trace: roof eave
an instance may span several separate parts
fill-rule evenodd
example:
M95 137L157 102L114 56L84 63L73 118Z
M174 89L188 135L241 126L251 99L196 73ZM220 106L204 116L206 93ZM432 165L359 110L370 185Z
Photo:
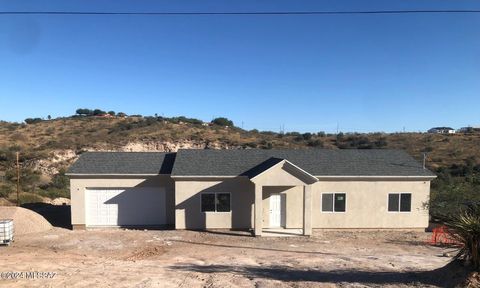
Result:
M66 176L150 176L167 175L171 175L169 174L162 174L156 173L154 174L148 173L105 173L65 173Z

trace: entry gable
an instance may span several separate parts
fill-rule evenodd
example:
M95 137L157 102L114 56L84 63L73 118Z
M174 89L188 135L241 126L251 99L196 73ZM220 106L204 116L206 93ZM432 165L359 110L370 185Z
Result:
M270 185L275 186L288 186L309 185L319 181L316 177L302 169L296 165L285 159L274 158L272 157L243 174L248 176L252 182L266 186Z

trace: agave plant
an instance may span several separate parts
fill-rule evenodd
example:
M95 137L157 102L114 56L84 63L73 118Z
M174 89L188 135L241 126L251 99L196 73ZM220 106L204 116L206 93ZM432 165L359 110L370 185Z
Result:
M480 268L480 203L470 203L465 206L465 208L459 210L459 212L452 215L442 217L443 222L446 227L449 234L453 241L459 245L459 249L454 259L462 259L471 264L476 269Z

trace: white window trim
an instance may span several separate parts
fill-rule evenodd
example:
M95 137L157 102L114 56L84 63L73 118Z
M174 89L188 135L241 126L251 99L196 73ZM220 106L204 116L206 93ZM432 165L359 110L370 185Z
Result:
M321 195L321 200L320 207L321 213L346 213L347 211L347 193L345 192L322 192ZM335 211L335 194L345 194L345 211ZM323 195L326 194L333 194L332 204L333 210L334 211L323 211Z
M231 213L232 209L232 204L231 206L232 200L232 196L230 192L204 192L200 194L200 212L203 213ZM228 194L230 195L229 200L230 211L217 211L217 195L215 194ZM202 195L204 195L205 194L211 194L215 195L214 199L215 203L215 211L202 211Z
M386 207L387 213L411 213L412 211L413 193L409 192L389 192L387 196L387 205ZM411 195L410 200L410 211L400 211L401 199L401 194L409 194ZM397 211L389 211L389 201L390 195L399 195L398 209L400 209Z

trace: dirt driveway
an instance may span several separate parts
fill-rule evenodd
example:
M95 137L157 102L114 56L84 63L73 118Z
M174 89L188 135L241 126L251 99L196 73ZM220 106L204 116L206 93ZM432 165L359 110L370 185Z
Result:
M317 231L313 237L257 238L241 235L232 235L228 232L160 231L117 230L77 231L56 228L50 231L18 237L15 243L9 247L0 247L0 270L2 277L0 285L12 287L65 287L273 287L303 287L428 286L449 286L452 276L443 268L451 258L441 256L445 249L424 245L430 234L417 232L351 232ZM34 279L24 279L32 272L54 272L55 276L42 274ZM5 272L24 272L22 279L11 279L12 275Z

